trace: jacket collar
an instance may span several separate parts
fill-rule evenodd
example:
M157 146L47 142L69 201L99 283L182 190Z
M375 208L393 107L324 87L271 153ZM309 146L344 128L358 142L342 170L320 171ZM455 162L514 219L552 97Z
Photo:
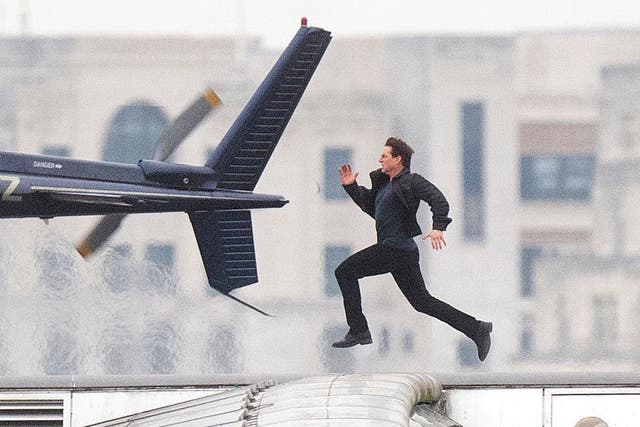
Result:
M372 184L372 190L376 191L385 183L390 182L390 177L382 172L380 168L371 172L370 176ZM395 176L393 182L397 182L399 183L404 180L402 178L410 173L410 169L405 167L399 174ZM399 196L404 205L407 206L407 203L403 193L398 189L396 185L393 185L394 190Z
M370 173L370 176L372 180L372 182L383 181L387 181L390 179L388 175L383 173L380 168L376 170L375 170ZM398 174L393 178L396 179L402 176L410 173L410 169L406 167Z
M410 172L409 168L405 167L404 168L399 174L394 177L394 179L397 179L402 176L410 173Z

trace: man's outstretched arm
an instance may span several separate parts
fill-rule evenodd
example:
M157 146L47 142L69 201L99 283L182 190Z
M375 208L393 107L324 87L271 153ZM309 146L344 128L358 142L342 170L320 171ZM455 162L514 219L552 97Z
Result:
M344 164L340 166L339 171L340 176L343 187L354 202L366 213L373 217L373 213L367 210L365 201L370 190L364 187L358 186L356 181L358 174L353 172L350 164Z

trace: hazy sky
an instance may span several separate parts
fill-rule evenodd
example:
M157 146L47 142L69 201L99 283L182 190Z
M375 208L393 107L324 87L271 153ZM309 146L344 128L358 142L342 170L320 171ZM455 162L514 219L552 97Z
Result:
M498 33L518 31L632 27L640 29L640 0L539 0L531 1L497 0L441 0L437 2L425 0L126 0L0 0L0 34L17 34L25 27L30 34L43 35L63 35L84 33L113 34L171 34L198 35L237 34L241 33L263 37L271 45L285 44L297 29L301 16L308 16L310 24L332 30L335 36L364 36L380 34L463 32Z

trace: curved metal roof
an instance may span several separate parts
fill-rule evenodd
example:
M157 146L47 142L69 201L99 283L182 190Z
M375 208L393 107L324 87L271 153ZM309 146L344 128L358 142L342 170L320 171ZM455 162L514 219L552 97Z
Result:
M127 416L98 424L94 426L161 426L170 425L193 426L312 426L397 426L434 425L415 415L416 404L437 402L443 390L438 381L428 375L407 373L403 374L354 374L311 377L276 385L271 381L218 393L213 395Z
M418 402L434 402L439 399L442 389L440 383L430 376L421 374L348 374L306 378L273 387L265 391L256 409L250 415L255 417L258 426L319 425L374 425L378 426L391 425L407 426Z

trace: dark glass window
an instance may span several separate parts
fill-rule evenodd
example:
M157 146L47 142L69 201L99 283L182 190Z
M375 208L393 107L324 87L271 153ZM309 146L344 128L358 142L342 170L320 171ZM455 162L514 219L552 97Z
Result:
M235 329L232 325L216 325L209 338L208 347L206 358L210 366L206 367L216 373L229 374L242 371L243 365L242 353L241 348Z
M579 200L586 201L591 199L593 180L595 169L595 158L592 154L566 155L544 154L546 155L531 155L521 157L520 168L520 177L521 199L526 200Z
M335 270L351 253L351 247L347 245L330 245L325 248L325 283L324 292L326 296L332 297L341 295L340 289L335 276Z
M116 321L111 321L104 332L99 344L100 348L99 354L105 374L110 375L130 375L135 372L136 358L131 355L136 354L135 339L132 335L127 324Z
M378 339L378 352L381 357L388 357L390 350L390 346L391 334L389 331L388 327L384 326L380 331Z
M462 103L460 109L461 119L463 166L463 192L464 196L463 231L466 240L483 240L485 233L484 182L484 124L485 116L483 103L476 102L474 103Z
M174 246L169 244L149 244L145 250L145 259L159 266L163 266L170 270L172 270L174 266L175 250Z
M618 315L617 302L614 295L597 295L593 296L593 313L594 317L593 322L593 341L595 346L604 346L614 344L618 338Z
M530 297L534 295L535 291L535 283L534 278L535 266L535 262L542 252L541 248L537 247L523 247L520 252L520 295L523 297Z
M324 157L324 195L327 200L344 200L349 198L342 186L338 172L340 165L348 163L352 163L352 150L348 148L344 148L340 149L336 148L329 148L325 150Z
M415 335L413 331L407 331L403 334L402 339L402 348L405 353L409 354L413 354L415 350Z
M480 362L477 355L477 350L476 346L474 342L470 340L465 339L458 342L457 355L459 365L465 367L473 367L478 366Z
M175 246L166 244L157 244L153 243L148 245L145 249L145 260L150 261L147 265L147 270L146 279L151 288L155 288L162 291L171 292L175 291L174 269L175 259Z
M534 321L533 316L526 314L522 317L521 323L520 340L520 351L521 355L526 356L533 354L534 350Z
M77 341L74 335L69 331L62 329L53 329L47 335L44 348L42 350L42 370L45 375L68 375L77 373L78 361L78 350Z
M79 271L75 264L77 260L73 254L66 250L66 248L59 242L48 241L36 251L37 266L39 267L39 284L51 292L50 296L65 298L69 296L69 292L72 292L77 283Z
M131 245L126 243L124 244L120 244L108 249L113 252L104 258L103 269L102 273L106 284L110 290L117 293L127 290L131 281L132 272L131 261L132 252Z
M337 326L332 325L324 328L323 333L318 344L321 359L325 372L335 372L348 373L353 372L355 363L354 352L348 351L336 351L331 346L332 343L345 337L346 329L343 325Z
M172 325L166 322L158 322L151 325L144 337L144 346L149 366L149 372L153 374L170 374L175 372L177 361L177 356L179 347L178 342L178 338Z
M158 139L168 125L168 118L160 107L143 102L139 102L121 107L116 113L110 123L106 140L103 150L103 159L108 161L128 163L135 163L141 159L152 159L155 153Z

